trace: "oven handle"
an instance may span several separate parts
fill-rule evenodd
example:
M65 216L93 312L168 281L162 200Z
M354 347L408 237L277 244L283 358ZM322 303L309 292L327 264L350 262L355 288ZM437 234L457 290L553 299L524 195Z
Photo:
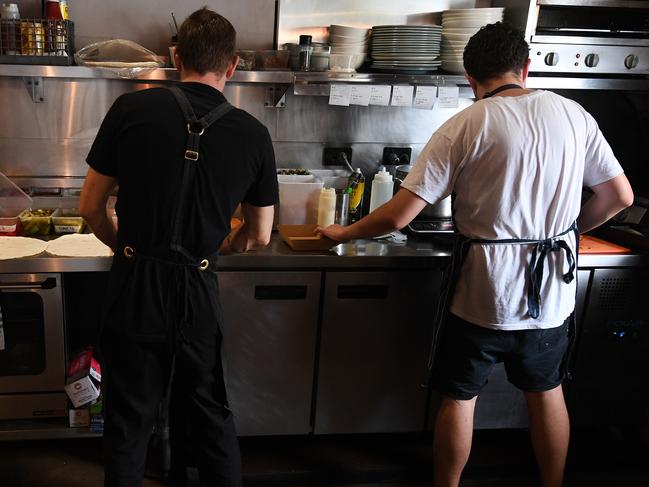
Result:
M56 287L56 279L51 277L52 278L48 278L41 282L13 284L4 284L0 283L0 290L15 290L38 289L52 289Z

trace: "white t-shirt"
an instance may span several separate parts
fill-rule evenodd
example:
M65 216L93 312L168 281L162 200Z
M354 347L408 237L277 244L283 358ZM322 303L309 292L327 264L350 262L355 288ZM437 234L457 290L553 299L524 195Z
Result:
M499 96L481 100L449 119L430 139L402 186L432 204L454 192L454 215L458 231L467 237L493 240L508 239L544 239L559 234L570 227L580 213L582 186L595 186L624 172L591 115L575 102L550 92L535 91L516 97ZM534 245L474 244L470 247L457 284L450 311L464 320L492 329L509 330L548 328L560 326L575 308L575 281L567 285L561 278L569 267L564 251L550 252L546 260L541 294L541 313L536 320L527 314L527 270ZM562 237L577 256L577 245L574 232Z

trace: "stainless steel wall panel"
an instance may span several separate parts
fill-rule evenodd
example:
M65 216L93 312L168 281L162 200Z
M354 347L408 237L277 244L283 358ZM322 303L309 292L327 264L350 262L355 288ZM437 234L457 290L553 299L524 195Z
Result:
M277 142L326 142L334 144L365 143L383 142L388 143L404 143L425 144L433 133L450 117L473 103L472 99L459 99L459 109L451 109L435 107L431 110L421 110L410 108L373 106L365 107L352 106L348 107L328 106L328 99L323 97L297 96L289 93L286 100L287 108L277 112Z
M0 78L0 105L2 112L0 119L0 171L10 176L85 176L87 169L85 159L103 119L113 103L121 94L163 85L122 80L90 80L44 79L45 101L41 103L33 103L21 78ZM263 85L227 85L224 93L232 104L249 112L267 126L272 138L276 132L276 110L264 108L265 93Z
M35 177L57 177L61 176L70 177L78 176L85 177L88 168L84 161L92 143L93 139L58 139L0 138L0 172L10 177L14 176Z
M90 43L110 39L120 38L134 41L159 54L168 55L168 47L171 35L169 24L171 20L170 13L174 12L179 24L192 12L207 4L209 8L223 15L231 21L238 33L237 46L242 49L268 49L272 47L274 32L275 0L212 0L208 2L201 0L185 0L181 2L170 0L112 0L107 2L94 0L69 2L70 17L75 23L76 44L77 49ZM19 7L23 17L40 15L40 0L22 0Z

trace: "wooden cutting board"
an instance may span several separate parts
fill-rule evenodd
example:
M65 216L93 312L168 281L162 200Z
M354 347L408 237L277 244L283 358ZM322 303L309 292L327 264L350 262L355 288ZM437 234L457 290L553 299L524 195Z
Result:
M318 225L283 225L281 224L276 226L281 237L293 251L326 251L338 244L337 242L321 236L316 236L314 232Z
M580 237L579 252L581 254L622 254L631 253L630 249L598 238L586 235Z

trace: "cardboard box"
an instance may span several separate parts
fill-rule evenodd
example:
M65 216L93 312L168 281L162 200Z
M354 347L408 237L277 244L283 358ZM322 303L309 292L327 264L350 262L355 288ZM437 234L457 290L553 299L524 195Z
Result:
M71 428L90 427L90 413L89 409L69 409L69 424Z
M98 399L100 394L100 390L98 386L95 385L90 376L86 376L71 383L65 386L66 393L72 402L74 407L78 408L94 401Z
M88 348L83 352L70 360L68 367L66 391L75 408L77 408L92 403L98 399L100 395L101 367L98 362L94 357L92 348Z
M101 370L100 365L93 355L93 348L88 348L81 353L70 360L67 371L68 383L71 383L81 378L89 375L98 382L101 382Z

